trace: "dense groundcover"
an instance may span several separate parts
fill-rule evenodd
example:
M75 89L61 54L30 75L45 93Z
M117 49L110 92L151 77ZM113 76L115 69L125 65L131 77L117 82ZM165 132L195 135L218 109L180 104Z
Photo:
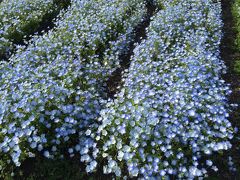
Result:
M240 1L196 0L52 0L45 1L38 0L2 0L0 4L0 156L0 178L5 179L151 179L184 179L205 178L230 179L239 177L240 157L238 128L239 124L239 77Z

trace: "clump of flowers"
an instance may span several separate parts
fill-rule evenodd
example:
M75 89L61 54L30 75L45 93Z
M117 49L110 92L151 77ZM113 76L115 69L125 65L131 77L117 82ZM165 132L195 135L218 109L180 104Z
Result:
M130 177L143 177L147 179L153 177L166 177L173 175L182 178L204 177L207 173L207 167L212 166L216 171L217 168L210 159L205 162L200 161L203 156L231 148L229 140L234 136L231 124L228 120L227 96L230 92L229 88L221 78L221 73L225 73L225 66L219 58L219 46L222 34L221 8L220 3L212 0L201 0L197 1L189 0L168 0L163 3L165 8L155 15L148 30L148 38L135 48L134 53L129 71L125 75L125 81L124 86L113 101L108 102L105 109L101 110L99 120L102 124L98 128L97 133L91 135L98 143L99 152L97 156L100 160L104 159L105 165L103 169L104 173L113 173L117 176L123 176L122 170L125 166Z

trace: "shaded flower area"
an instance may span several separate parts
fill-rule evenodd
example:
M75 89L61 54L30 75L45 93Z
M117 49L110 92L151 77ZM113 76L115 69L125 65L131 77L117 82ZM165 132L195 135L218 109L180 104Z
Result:
M40 31L44 30L45 26L50 26L54 18L60 11L68 6L70 0L44 0L46 1L38 0L6 0L0 4L0 60L7 60L13 52L13 50L17 45L24 44L24 40L30 39L30 36Z

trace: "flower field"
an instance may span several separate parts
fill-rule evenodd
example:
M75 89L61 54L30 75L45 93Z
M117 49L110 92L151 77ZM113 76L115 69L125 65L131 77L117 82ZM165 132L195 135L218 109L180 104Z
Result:
M228 2L217 0L68 0L2 0L0 4L0 150L0 178L5 179L177 179L202 179L207 178L228 179L240 177L240 152L238 126L240 96L238 78L240 70L239 42L240 0Z

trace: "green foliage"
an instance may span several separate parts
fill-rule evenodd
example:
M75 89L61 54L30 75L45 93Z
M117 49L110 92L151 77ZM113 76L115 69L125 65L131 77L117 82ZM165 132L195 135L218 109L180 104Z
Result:
M14 165L8 161L4 157L0 156L0 179L9 180L13 179L15 167L15 165Z
M239 74L240 74L240 60L237 60L234 65L234 71Z
M234 27L237 33L236 44L239 49L240 47L240 0L236 0L233 5L232 8L232 12L234 20L235 25Z

